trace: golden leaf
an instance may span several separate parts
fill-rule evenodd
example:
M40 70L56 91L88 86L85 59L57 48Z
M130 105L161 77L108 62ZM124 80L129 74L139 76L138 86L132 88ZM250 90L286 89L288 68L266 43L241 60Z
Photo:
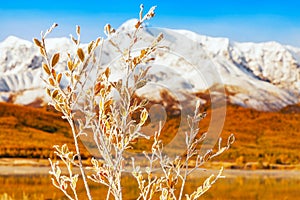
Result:
M134 65L134 66L138 65L141 61L139 57L134 57L132 61Z
M91 41L88 46L88 54L90 54L94 46L95 42L93 41Z
M80 80L80 76L76 74L73 76L76 81L79 81Z
M135 28L138 29L140 27L141 23L139 20L135 25Z
M55 104L54 106L57 111L61 112L62 110L58 104Z
M140 54L140 58L143 58L147 52L147 49L142 49Z
M104 31L106 35L109 35L110 33L111 25L110 24L106 24L104 28Z
M153 57L148 59L147 59L143 62L145 63L149 63L150 61L154 61L156 59Z
M46 55L46 53L44 49L44 48L41 47L40 50L41 56L42 54L45 58Z
M107 36L113 34L111 33L115 33L115 29L111 27L111 25L110 24L106 24L104 28L104 32Z
M107 24L105 27L108 33L109 31L110 33L111 25L110 24Z
M95 47L96 46L98 46L101 40L101 38L97 38L96 43Z
M51 93L49 88L46 88L46 92L50 97L51 95Z
M101 82L100 82L96 83L96 85L94 87L94 95L98 96L97 95L101 92L100 91L103 87L104 89L104 85L101 84Z
M143 110L140 115L140 124L143 125L146 121L148 117L148 113L146 109L143 109Z
M82 49L83 48L78 48L77 53L78 56L82 63L84 61L85 57L84 53Z
M104 109L105 111L109 111L110 107L113 103L113 100L111 99L107 101L104 103Z
M53 55L51 59L51 66L53 67L58 63L60 55L61 54L57 53Z
M69 72L65 72L65 76L67 77L71 77L71 74Z
M42 48L42 44L41 43L38 39L34 38L33 41L38 47Z
M72 35L71 37L72 41L77 45L78 44L78 40L76 40Z
M61 80L62 76L62 73L59 73L56 78L56 80L58 83L59 84Z
M49 76L51 72L50 71L49 66L45 63L43 63L42 66L45 72L46 72Z
M52 68L51 73L56 80L56 72L54 68L53 70Z
M51 95L52 99L53 98L57 97L58 93L58 90L57 89L53 91Z
M111 68L107 67L104 73L107 79L109 77L110 73L110 69Z
M50 85L55 86L54 80L50 77L48 80Z
M72 72L74 64L73 63L70 59L67 63L67 66L70 72L71 70Z
M72 90L70 86L67 86L67 91L69 92L73 91Z

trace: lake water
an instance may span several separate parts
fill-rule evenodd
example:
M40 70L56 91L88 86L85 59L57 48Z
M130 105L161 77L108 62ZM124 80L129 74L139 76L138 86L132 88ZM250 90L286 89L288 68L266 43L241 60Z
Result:
M300 199L300 171L249 171L225 170L226 179L220 179L203 197L203 199L212 199L216 200L226 199L230 200L235 199L276 199L280 200L289 199ZM0 199L5 200L10 198L20 200L18 199L42 200L40 199L55 200L66 199L62 193L51 184L50 176L44 173L47 169L34 168L29 170L24 170L24 168L17 169L9 173L5 173L5 169L0 168L1 173L0 178ZM127 185L124 188L125 199L135 199L137 194L135 182L129 177L125 177L124 183ZM104 199L103 195L107 189L94 183L91 187L92 193L96 200ZM186 192L190 193L194 189L201 183L195 174L189 182L186 188ZM78 189L81 199L85 199L83 186L80 184ZM39 172L39 176L35 174ZM29 173L23 173L27 171Z

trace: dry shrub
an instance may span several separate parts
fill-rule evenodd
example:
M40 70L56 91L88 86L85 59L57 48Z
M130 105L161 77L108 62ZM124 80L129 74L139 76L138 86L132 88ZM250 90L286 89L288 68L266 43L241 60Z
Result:
M140 14L135 27L135 31L128 35L131 39L126 49L121 48L116 40L118 32L108 24L105 27L105 32L108 37L107 40L120 55L125 71L125 77L116 81L111 81L111 68L99 66L97 51L103 47L104 38L98 38L84 47L80 43L80 26L76 28L77 38L71 37L76 49L74 54L68 53L67 67L65 71L60 71L56 69L61 57L60 53L49 54L45 45L45 38L58 24L54 24L49 30L41 34L41 40L34 39L35 44L39 47L45 61L42 65L45 75L46 90L51 99L50 103L55 109L63 114L63 118L67 120L71 128L76 152L70 151L67 145L60 146L54 145L55 151L67 169L67 175L63 174L59 164L50 160L53 185L59 189L70 199L78 199L76 187L80 176L84 182L87 198L92 199L88 180L107 186L107 193L106 198L123 199L121 180L129 159L124 156L128 150L134 148L133 144L142 137L152 143L148 152L144 151L141 155L146 158L147 167L143 168L136 163L134 157L130 158L131 165L130 170L138 184L139 195L136 199L182 199L185 195L186 199L197 199L209 189L219 178L223 178L221 169L217 175L211 175L192 194L183 194L184 187L188 176L209 160L227 150L235 138L230 136L225 147L220 147L215 151L209 150L201 156L199 146L206 135L198 136L199 129L198 124L204 115L199 111L200 104L195 105L194 115L188 117L189 126L186 134L185 147L185 155L178 155L174 159L163 153L164 147L163 141L159 138L162 132L162 125L159 126L151 139L140 130L147 121L149 113L146 108L147 104L145 100L139 101L135 98L137 90L147 85L147 76L149 67L137 68L141 65L148 65L155 60L154 53L159 47L160 42L164 38L163 34L159 34L148 47L141 49L137 54L132 52L135 46L142 39L138 34L143 28L144 22L154 16L155 7L152 7L144 16L142 4ZM92 158L90 166L85 168L82 163L82 155L78 139L90 136L99 157ZM95 69L96 79L89 88L84 87L91 69ZM67 81L67 86L63 87L60 83L63 79ZM81 173L74 173L73 168L78 167ZM194 165L190 167L190 160L195 160ZM118 96L118 99L113 98L115 92ZM129 83L133 76L133 84ZM159 173L155 172L159 169Z

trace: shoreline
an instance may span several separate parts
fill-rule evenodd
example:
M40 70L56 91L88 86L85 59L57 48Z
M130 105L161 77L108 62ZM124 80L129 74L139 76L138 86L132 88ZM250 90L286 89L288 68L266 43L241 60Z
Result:
M300 170L250 170L230 169L224 169L223 174L226 178L234 178L238 177L251 178L287 178L300 179ZM20 176L49 175L50 166L40 166L39 167L35 166L0 166L0 176ZM191 174L191 178L199 176L199 174L205 176L218 173L218 170L210 169L200 169Z
M290 165L286 168L263 169L235 168L230 168L235 165L235 163L219 162L208 162L205 168L200 168L199 171L202 175L209 174L213 174L211 173L217 174L219 169L223 166L225 171L223 173L227 178L240 176L247 177L259 177L263 176L270 177L280 177L284 178L287 177L294 178L296 177L300 179L300 168L297 164L297 166ZM49 175L50 165L48 159L39 159L17 158L0 158L0 176L7 175ZM64 170L64 167L61 168ZM196 175L192 175L192 177Z
M224 175L226 179L233 179L238 177L247 178L245 179L265 178L294 179L300 179L300 170L251 170L229 169L224 169L222 175ZM45 176L49 175L50 166L0 166L0 176ZM215 175L219 173L219 171L214 169L199 169L189 176L192 178L196 178L200 176L206 177L212 174L216 174ZM66 168L62 168L62 172L66 172ZM74 172L79 173L79 170L75 170Z

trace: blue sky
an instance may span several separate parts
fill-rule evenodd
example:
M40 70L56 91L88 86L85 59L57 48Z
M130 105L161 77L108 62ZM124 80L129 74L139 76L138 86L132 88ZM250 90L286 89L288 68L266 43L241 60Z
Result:
M122 1L113 0L107 1L86 0L82 1L76 0L71 1L69 0L52 1L46 0L41 1L31 0L16 0L12 1L2 1L0 5L0 42L10 35L14 35L29 40L34 37L39 37L40 31L45 30L55 22L60 25L51 36L56 37L69 36L69 34L74 34L76 24L80 25L82 32L82 40L86 42L99 36L103 36L103 26L109 22L116 28L128 19L137 17L140 3L144 3L146 10L153 5L157 5L156 16L150 23L151 26L191 30L201 34L220 37L228 37L233 40L238 41L250 41L254 42L275 41L300 47L300 1L292 0L278 1L248 0L219 0L211 1L193 0L170 1L166 0Z

